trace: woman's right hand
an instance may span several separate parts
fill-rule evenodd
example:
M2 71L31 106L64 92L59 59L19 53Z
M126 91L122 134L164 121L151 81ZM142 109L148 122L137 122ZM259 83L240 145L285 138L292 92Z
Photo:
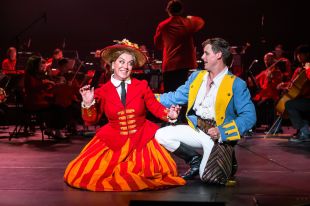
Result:
M282 82L280 83L276 86L277 91L278 90L287 90L288 88L288 84L287 84L283 82Z
M94 99L94 87L90 88L90 85L86 85L84 86L79 90L83 100L85 106L87 106L91 105Z

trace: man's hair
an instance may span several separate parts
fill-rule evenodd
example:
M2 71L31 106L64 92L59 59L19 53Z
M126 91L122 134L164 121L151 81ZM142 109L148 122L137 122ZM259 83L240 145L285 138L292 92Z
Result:
M221 52L222 54L223 61L225 65L230 66L232 61L231 47L230 47L229 43L225 40L221 38L211 38L209 39L208 39L202 43L203 49L206 45L210 44L213 52L216 53Z
M275 46L275 50L276 49L284 50L284 46L281 44L279 44Z
M175 16L182 15L183 13L183 5L181 1L177 0L170 0L167 5L166 10L169 13L173 16Z
M299 45L296 49L296 51L295 49L296 54L305 54L310 53L310 46L305 44L301 45Z
M270 57L275 58L275 54L272 52L268 52L263 56L266 57Z
M310 46L306 44L301 44L303 45L299 45L295 50L294 55L296 59L297 54L298 55L299 54L301 54L305 56L305 61L310 61Z
M53 51L53 55L56 55L60 53L61 51L62 53L62 50L58 48L57 48Z

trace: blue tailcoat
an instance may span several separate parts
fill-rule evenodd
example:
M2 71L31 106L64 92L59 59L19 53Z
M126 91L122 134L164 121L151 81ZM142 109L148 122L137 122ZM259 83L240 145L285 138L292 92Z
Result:
M253 127L256 122L256 115L255 108L246 84L243 80L228 72L220 84L215 103L215 120L221 134L222 141L231 141L240 139L243 134ZM199 89L203 81L203 77L208 71L204 70L202 71L198 71L191 74L185 84L179 87L176 91L157 95L157 99L166 107L170 107L172 104L177 105L183 105L187 104L186 116L188 123L192 128L197 129L197 117L193 108Z

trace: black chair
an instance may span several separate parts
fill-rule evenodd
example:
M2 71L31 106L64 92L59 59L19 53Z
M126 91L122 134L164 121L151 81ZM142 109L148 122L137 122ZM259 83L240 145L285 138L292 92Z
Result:
M25 96L23 92L19 93L21 94L16 95L15 100L16 117L14 130L10 133L9 138L9 142L13 138L21 137L22 136L26 137L31 135L30 129L34 133L37 126L38 126L41 132L41 137L43 142L44 140L45 123L44 120L44 110L38 110L31 108L27 108L24 103Z

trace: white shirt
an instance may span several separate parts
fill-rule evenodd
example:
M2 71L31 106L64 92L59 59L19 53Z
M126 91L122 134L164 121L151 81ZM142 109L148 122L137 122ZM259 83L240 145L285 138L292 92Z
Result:
M118 80L114 78L114 74L112 74L111 78L111 82L116 88L118 94L121 99L121 82L123 81L119 80ZM131 84L131 79L129 78L125 80L125 88L127 93L127 88L128 86L126 85Z
M196 113L197 116L199 116L203 119L215 119L215 105L216 97L218 90L219 87L224 77L228 72L228 68L227 67L222 71L214 78L209 91L206 95L207 84L210 79L208 78L209 74L207 72L203 78L203 81L198 92L197 97L195 101L194 106L193 108Z

